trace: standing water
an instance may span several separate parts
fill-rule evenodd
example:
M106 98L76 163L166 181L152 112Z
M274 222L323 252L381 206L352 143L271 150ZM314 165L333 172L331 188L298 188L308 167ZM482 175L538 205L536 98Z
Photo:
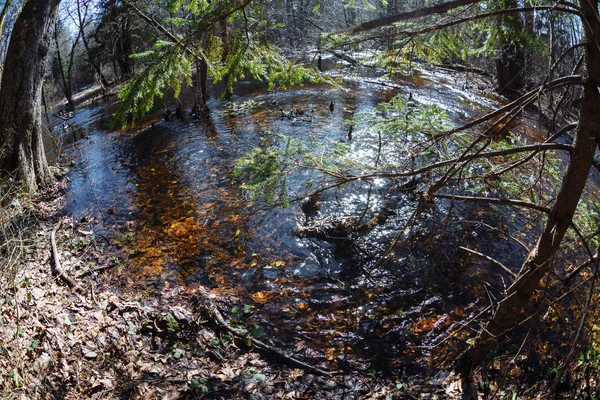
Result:
M347 82L341 89L315 85L292 91L270 93L242 83L233 99L210 102L208 112L201 120L170 121L154 120L133 131L111 132L108 128L114 106L103 105L77 110L72 130L63 136L69 158L73 159L65 213L90 220L95 231L106 236L123 248L128 258L119 261L132 287L158 294L164 287L203 285L231 299L234 306L253 310L248 317L266 337L277 337L277 345L304 352L334 369L350 365L408 373L422 373L432 345L457 328L459 322L480 310L481 278L489 273L504 275L458 249L459 245L488 241L505 265L516 271L524 255L523 249L508 241L502 241L485 229L461 222L475 217L473 208L457 206L452 221L458 225L441 234L438 228L449 207L442 202L436 211L422 216L413 239L396 248L394 256L388 264L377 261L405 227L418 204L414 194L405 190L405 181L390 182L376 181L370 186L361 181L321 194L319 208L308 212L297 203L288 208L269 207L249 200L233 172L236 161L254 147L270 140L273 131L317 147L323 143L346 144L355 158L373 156L373 149L364 144L369 127L358 124L351 129L346 122L361 114L372 112L379 103L398 95L412 98L420 104L437 104L457 122L496 105L488 98L457 89L438 75L425 73L420 81L396 88L363 78ZM327 221L360 215L368 204L369 218L386 209L386 219L371 226L357 237L331 234L327 237L302 234L301 227L309 219ZM317 178L317 172L295 173L288 182L291 197L301 194L306 182Z

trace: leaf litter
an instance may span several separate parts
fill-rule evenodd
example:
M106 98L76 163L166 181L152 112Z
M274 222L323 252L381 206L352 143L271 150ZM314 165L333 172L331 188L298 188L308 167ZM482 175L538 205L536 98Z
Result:
M94 237L86 220L76 221L69 217L59 217L65 185L60 183L39 197L31 206L36 216L18 233L24 238L19 244L22 255L11 265L3 265L0 281L0 397L7 399L103 399L111 398L164 399L208 398L213 399L391 399L410 398L408 391L422 391L418 384L398 386L355 372L320 376L288 363L282 358L248 345L250 340L240 340L217 323L206 305L207 300L223 312L230 309L231 299L224 299L200 286L167 288L156 296L122 287L118 282L126 276L114 268L106 268L123 250L106 239ZM62 225L56 236L63 272L78 283L82 291L73 291L52 273L50 235L59 218ZM453 398L440 388L427 388L428 398ZM3 246L3 252L9 251L11 246ZM293 355L293 349L281 349Z

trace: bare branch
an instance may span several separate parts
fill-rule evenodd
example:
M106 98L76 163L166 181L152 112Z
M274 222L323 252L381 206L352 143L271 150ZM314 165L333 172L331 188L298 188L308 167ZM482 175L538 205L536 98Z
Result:
M453 195L437 194L437 193L432 195L437 198L442 198L461 201L465 201L485 203L493 204L506 205L530 209L542 212L548 214L550 213L551 209L548 207L525 201L503 198L476 197L472 196L463 196Z
M539 94L544 91L552 90L558 87L576 84L582 84L582 79L581 75L572 75L568 76L562 77L547 83L527 93L503 107L478 119L445 133L440 133L439 136L442 136L468 129L501 115L504 113L530 102Z
M493 259L493 258L486 255L477 251L461 246L459 248L473 254L483 258L489 261L498 266L515 279L518 275L503 264L497 260Z

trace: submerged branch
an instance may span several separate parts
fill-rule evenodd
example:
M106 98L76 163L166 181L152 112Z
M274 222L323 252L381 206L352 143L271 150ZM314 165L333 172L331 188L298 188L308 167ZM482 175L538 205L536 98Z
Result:
M254 338L241 335L240 330L233 327L227 322L215 304L211 301L207 295L205 295L203 305L207 311L214 319L217 323L219 325L233 335L245 339L249 339L253 345L262 350L271 353L280 357L295 365L304 369L320 375L329 376L335 375L335 372L325 370L302 361L286 354L282 351L259 340Z

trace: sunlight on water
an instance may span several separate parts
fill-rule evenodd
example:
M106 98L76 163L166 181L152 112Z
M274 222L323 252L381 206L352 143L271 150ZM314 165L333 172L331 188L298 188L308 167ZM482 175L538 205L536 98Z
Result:
M78 111L74 117L75 132L62 133L65 150L76 162L71 172L66 212L90 220L95 231L111 236L123 251L132 286L157 293L166 286L203 284L222 294L233 295L261 310L264 326L300 326L314 348L333 355L348 341L366 349L382 344L389 333L389 359L405 359L401 343L422 340L417 331L429 332L446 320L451 303L469 304L477 294L469 291L474 281L467 272L474 262L457 251L456 241L473 231L445 231L446 202L422 213L417 224L413 218L419 202L407 179L360 181L321 194L312 208L294 204L290 209L274 208L250 200L232 171L236 160L251 148L274 139L271 131L291 137L312 149L341 144L350 146L349 158L358 163L373 163L378 156L377 132L359 122L350 133L349 122L397 94L413 93L416 102L440 106L459 118L473 112L464 102L474 103L473 107L493 106L490 100L453 88L425 73L426 85L403 84L394 90L355 78L352 86L343 90L320 86L270 94L248 85L248 94L240 94L231 101L211 101L209 114L203 120L164 121L148 119L134 132L107 132L107 121L113 109L103 106ZM290 192L306 198L307 181L321 176L311 170L288 177ZM407 154L383 154L389 162L406 163ZM294 330L281 329L281 340L297 341ZM390 245L400 238L403 244L390 251ZM443 295L431 295L431 291L440 291ZM335 356L326 359L335 365Z

